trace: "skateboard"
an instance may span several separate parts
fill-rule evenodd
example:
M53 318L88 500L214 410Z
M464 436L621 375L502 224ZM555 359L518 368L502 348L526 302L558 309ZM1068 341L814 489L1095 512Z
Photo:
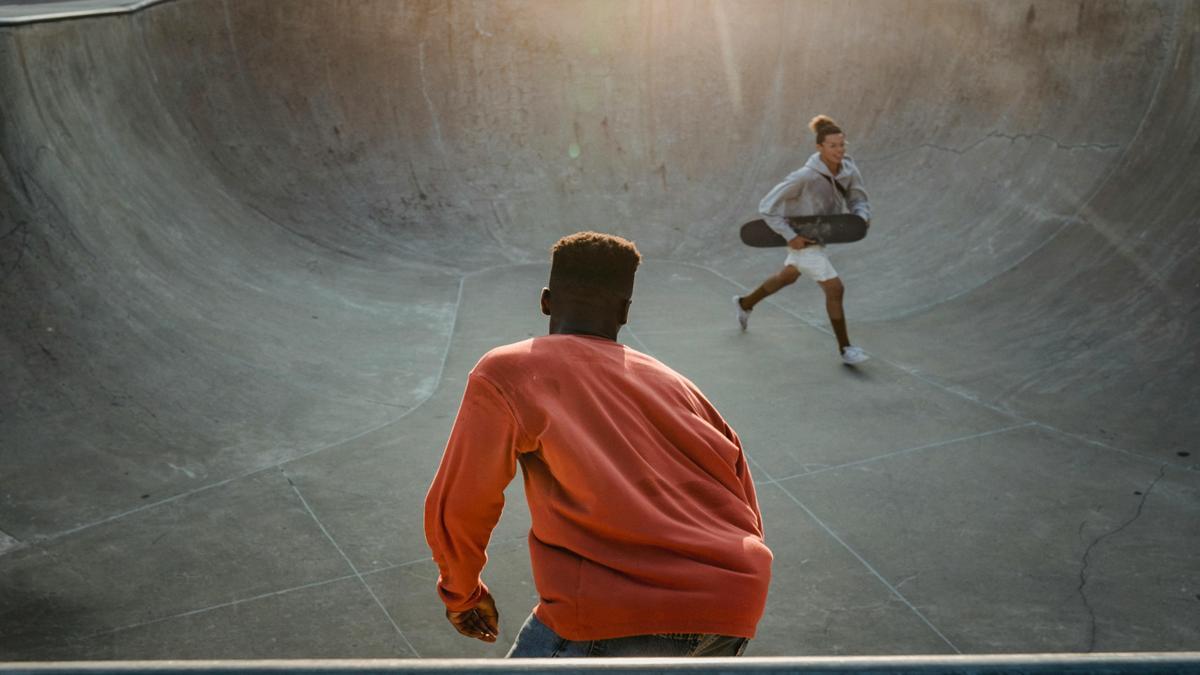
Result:
M866 236L869 226L861 217L853 214L836 214L832 215L804 216L788 218L787 221L797 235L816 242L821 245L853 242L861 240ZM743 224L740 230L740 236L743 243L752 247L781 247L787 245L787 240L769 227L764 220L759 219Z

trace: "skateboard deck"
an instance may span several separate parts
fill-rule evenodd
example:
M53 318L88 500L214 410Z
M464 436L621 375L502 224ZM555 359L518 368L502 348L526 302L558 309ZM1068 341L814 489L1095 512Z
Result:
M861 217L851 214L836 214L832 215L808 216L788 218L788 222L795 233L821 245L854 242L865 238L869 226ZM743 243L752 247L781 247L787 245L787 240L769 227L764 220L759 219L741 225L740 234Z

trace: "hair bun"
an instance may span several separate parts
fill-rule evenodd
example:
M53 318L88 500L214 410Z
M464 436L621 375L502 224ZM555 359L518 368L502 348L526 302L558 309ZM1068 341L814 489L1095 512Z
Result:
M824 114L815 116L810 122L808 127L815 133L820 134L823 128L829 127L838 128L837 123L830 117Z

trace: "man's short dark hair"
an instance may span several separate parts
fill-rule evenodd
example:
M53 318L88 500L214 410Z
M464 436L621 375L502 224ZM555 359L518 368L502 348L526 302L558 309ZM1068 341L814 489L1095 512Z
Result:
M633 242L618 236L589 231L583 231L562 238L555 243L551 250L552 261L549 285L551 292L602 294L624 300L631 299L635 272L642 258Z

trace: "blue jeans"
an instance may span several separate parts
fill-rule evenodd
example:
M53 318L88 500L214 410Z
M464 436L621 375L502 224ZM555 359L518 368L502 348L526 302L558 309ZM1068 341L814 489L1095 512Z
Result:
M741 656L749 640L744 638L707 634L679 634L645 635L589 641L572 641L562 638L531 614L520 631L507 655L508 658L556 657L561 658L584 657L694 657Z

